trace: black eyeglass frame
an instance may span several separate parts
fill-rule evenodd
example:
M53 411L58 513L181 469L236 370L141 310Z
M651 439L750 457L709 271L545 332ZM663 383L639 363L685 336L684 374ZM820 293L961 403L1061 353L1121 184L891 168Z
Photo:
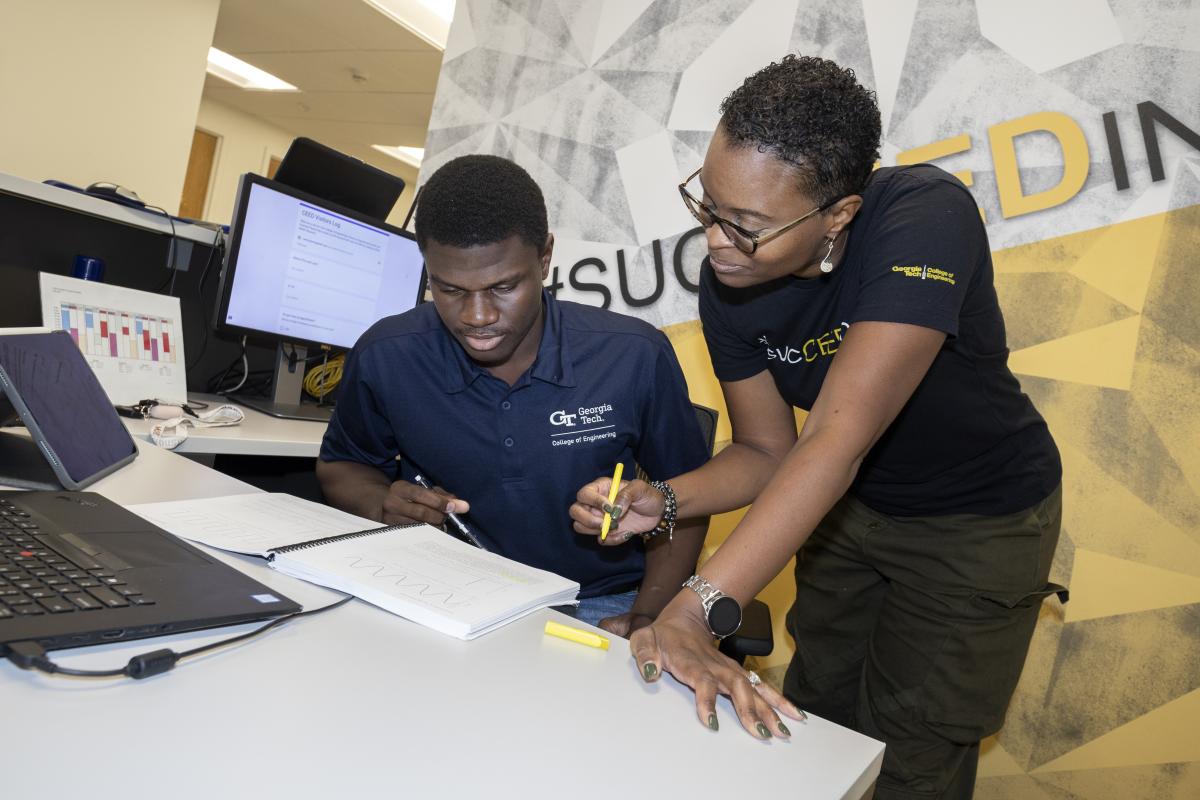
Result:
M774 239L815 215L827 209L837 202L839 198L817 207L795 220L776 229L758 232L752 232L735 223L719 216L709 207L689 193L686 187L702 170L701 166L678 186L685 206L695 219L706 229L715 224L720 225L730 241L740 251L748 255L753 255L761 245ZM738 237L750 242L750 250L743 248ZM709 216L712 220L706 223L701 213ZM732 235L731 230L738 235Z

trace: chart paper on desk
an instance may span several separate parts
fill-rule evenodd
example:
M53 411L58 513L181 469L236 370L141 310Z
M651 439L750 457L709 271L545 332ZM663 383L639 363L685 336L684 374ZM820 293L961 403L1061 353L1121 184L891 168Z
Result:
M54 330L64 330L71 335L114 404L129 405L150 398L177 405L187 402L185 363L180 318L179 298L42 272L39 276L43 325Z

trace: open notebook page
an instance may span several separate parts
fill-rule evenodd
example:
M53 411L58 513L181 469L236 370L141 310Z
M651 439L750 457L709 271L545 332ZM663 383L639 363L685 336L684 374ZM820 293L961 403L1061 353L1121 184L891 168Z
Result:
M277 553L270 566L286 574L347 593L423 625L463 639L472 639L538 608L574 602L580 586L575 582L467 545L428 525L416 525Z
M250 493L223 497L129 505L129 510L175 535L223 550L265 557L271 549L341 534L381 527L381 523L349 514L327 506L282 493Z

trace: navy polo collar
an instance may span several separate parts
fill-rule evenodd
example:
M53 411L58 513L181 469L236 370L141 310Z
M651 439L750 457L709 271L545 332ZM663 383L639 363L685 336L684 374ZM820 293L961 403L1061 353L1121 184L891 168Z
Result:
M561 310L553 296L543 287L542 296L544 319L542 336L534 363L530 369L518 382L516 387L528 381L526 377L563 387L574 387L576 383L573 367L563 329ZM441 346L444 363L457 365L445 370L445 392L450 393L462 392L479 377L488 373L473 361L449 331L441 324Z

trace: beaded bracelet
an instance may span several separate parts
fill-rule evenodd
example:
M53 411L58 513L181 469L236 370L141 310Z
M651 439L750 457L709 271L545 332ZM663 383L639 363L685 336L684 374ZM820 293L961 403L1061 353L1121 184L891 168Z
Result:
M652 481L648 484L657 490L664 496L664 511L660 520L654 529L643 534L643 538L647 540L665 533L669 540L673 540L673 533L676 522L678 507L675 493L671 486L665 481Z

